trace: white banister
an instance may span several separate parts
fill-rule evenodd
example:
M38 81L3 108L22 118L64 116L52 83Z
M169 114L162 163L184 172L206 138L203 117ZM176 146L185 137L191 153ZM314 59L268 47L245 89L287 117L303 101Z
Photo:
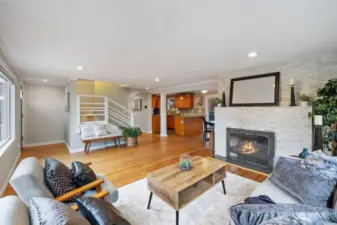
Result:
M130 124L133 128L134 124L134 114L132 111L130 116L131 116L130 120L131 118Z
M121 116L115 113L110 111L109 114L110 112L111 117L116 117L116 118L121 120L122 121L127 122L125 123L130 123L130 119L121 117Z
M113 103L113 104L118 106L122 108L126 111L131 112L131 110L130 110L124 106L118 103L110 98L108 98L109 101Z
M80 112L81 108L80 107L80 96L76 96L76 122L77 126L76 129L76 133L80 133L80 128L79 128L81 123L80 118L81 117Z
M98 122L108 124L112 122L117 124L119 126L134 126L134 116L133 112L126 107L120 104L108 97L100 95L76 95L76 112L78 128L80 127L81 123L91 123ZM87 122L88 117L93 117ZM104 119L101 118L104 117Z
M105 109L105 117L104 115L105 120L105 124L108 125L109 123L109 113L108 98L106 97L104 97Z

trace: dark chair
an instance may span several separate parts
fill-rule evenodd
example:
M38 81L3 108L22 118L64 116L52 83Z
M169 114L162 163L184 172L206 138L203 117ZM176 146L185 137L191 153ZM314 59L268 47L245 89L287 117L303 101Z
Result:
M205 144L208 140L207 135L207 133L211 133L211 128L214 127L214 124L206 121L205 117L203 117L204 128L203 133L203 140Z

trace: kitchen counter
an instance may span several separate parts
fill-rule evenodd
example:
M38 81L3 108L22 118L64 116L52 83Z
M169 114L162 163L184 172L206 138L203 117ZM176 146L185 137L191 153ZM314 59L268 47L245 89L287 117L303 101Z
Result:
M196 135L201 135L203 130L203 121L202 116L179 116L175 117L175 131L177 135L189 136Z
M203 131L203 115L167 115L167 128L170 129L174 129L176 134L179 135L185 136L194 135L201 135ZM160 133L160 115L154 115L156 116L152 116L152 132L155 133Z
M167 116L180 117L204 117L204 115L169 115Z

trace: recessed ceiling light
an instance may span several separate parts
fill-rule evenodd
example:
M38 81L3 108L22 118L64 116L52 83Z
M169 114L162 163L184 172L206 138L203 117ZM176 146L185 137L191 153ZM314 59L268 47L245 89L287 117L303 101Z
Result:
M144 88L147 90L149 90L149 87Z
M48 80L46 79L41 80L44 82L48 82Z
M253 59L257 57L258 55L258 53L254 51L253 51L249 53L248 54L248 58Z
M208 90L202 90L201 92L204 94L208 93Z
M76 67L78 70L84 70L84 67L80 65Z
M158 78L156 78L155 81L158 82L161 80Z
M120 87L128 87L130 85L126 84L120 84Z

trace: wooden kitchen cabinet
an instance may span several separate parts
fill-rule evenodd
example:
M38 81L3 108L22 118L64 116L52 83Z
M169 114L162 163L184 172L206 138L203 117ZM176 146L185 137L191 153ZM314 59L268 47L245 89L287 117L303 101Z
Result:
M193 94L177 94L175 97L175 107L179 109L180 108L193 108L194 98Z
M160 133L160 126L161 128L160 123L160 116L156 115L157 116L152 116L152 133Z
M170 115L168 115L167 118L167 128L170 129L174 129L175 127L175 117Z
M175 133L178 135L186 136L201 135L203 131L203 122L202 117L186 117L179 116L175 117Z
M153 94L152 97L152 108L156 108L156 101L157 103L157 108L160 108L160 96L156 95Z

